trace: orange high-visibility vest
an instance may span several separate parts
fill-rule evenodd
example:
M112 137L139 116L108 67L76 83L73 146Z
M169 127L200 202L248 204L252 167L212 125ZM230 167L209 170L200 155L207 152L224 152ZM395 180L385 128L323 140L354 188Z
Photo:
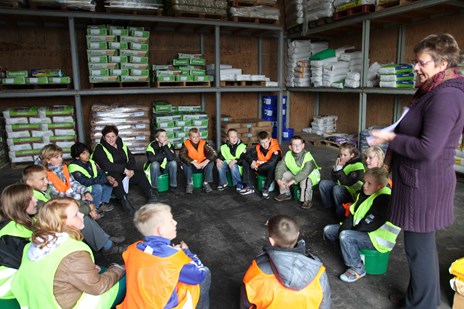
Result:
M246 273L243 280L246 290L248 301L252 304L256 306L256 309L271 308L277 309L286 308L298 309L319 308L323 298L323 291L320 282L320 277L325 271L325 267L322 266L313 281L304 288L298 291L287 288L278 281L274 274L266 274L260 269L255 260L253 260L252 264ZM253 306L249 308L255 308Z
M260 148L260 144L256 145L256 151L258 159L258 161L265 162L267 162L271 158L274 153L274 152L278 151L281 152L281 149L279 145L277 140L272 138L271 141L266 157L261 151ZM257 162L258 167L260 165L262 164L259 162Z
M46 170L47 176L49 181L51 181L54 187L60 192L66 192L71 187L70 182L70 175L67 167L64 163L63 166L62 170L64 174L65 178L65 182L62 181L56 174L51 171Z
M206 158L204 152L204 148L206 143L204 140L200 140L198 145L198 149L195 149L190 140L185 140L184 144L188 150L188 155L191 159L195 160L199 163L203 162Z
M124 301L116 309L151 308L164 308L168 302L173 292L176 291L178 298L178 304L175 308L195 308L198 302L200 291L199 285L189 285L184 283L178 282L181 269L185 265L192 261L181 249L172 256L162 258L144 252L136 248L138 241L129 246L123 254L123 258L126 266L126 277L127 291Z

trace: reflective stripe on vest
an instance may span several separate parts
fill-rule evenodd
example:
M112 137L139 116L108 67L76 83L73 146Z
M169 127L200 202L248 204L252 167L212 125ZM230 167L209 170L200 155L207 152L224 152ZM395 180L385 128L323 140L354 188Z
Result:
M204 146L205 148L206 143L204 140L200 140L198 144L198 148L196 150L195 148L192 144L190 140L189 139L184 142L184 144L188 151L188 155L191 159L196 160L197 164L203 162L206 158L204 151Z
M89 162L92 168L92 170L93 176L91 176L89 172L84 168L81 166L77 164L69 164L68 169L70 173L79 172L80 172L86 177L92 179L92 178L96 178L98 175L98 171L96 163L93 160L89 159ZM92 186L88 186L89 191L92 192Z
M387 221L380 227L376 230L368 233L369 237L377 251L383 253L391 251L395 245L397 237L401 230L400 228ZM359 206L354 214L354 210L358 200L350 206L350 211L353 215L353 225L357 225L365 216L372 206L373 202L375 198L381 195L390 195L392 190L387 187L383 187L383 188L376 192L371 195L359 205Z
M344 174L348 176L351 172L358 171L363 171L365 170L364 166L362 162L357 162L355 163L346 165L343 169ZM363 183L361 180L359 180L351 186L343 185L349 192L354 200L356 199L357 192L358 192L362 189ZM340 181L336 181L338 185L342 185Z
M64 164L63 163L62 170L65 178L65 182L62 181L56 174L51 171L46 171L48 179L54 186L59 192L66 192L71 186L69 181L70 177L69 171L66 165Z
M34 189L33 192L34 197L38 198L36 199L38 200L46 203L47 202L51 199L50 195L46 193L38 191L39 190Z
M37 261L32 261L27 257L27 253L30 247L30 243L25 247L20 268L14 277L12 285L13 292L16 296L21 308L59 308L53 293L53 285L56 271L63 258L72 253L78 251L84 251L88 252L93 262L95 260L90 249L85 243L69 238L47 255ZM113 287L106 292L100 295L88 295L84 293L73 308L86 309L110 308L116 298L118 291L119 283L116 283Z
M105 153L107 157L108 160L112 163L114 163L114 159L112 154L111 153L103 144L99 143L94 147L94 151L92 152L91 159L93 159L93 155L95 151L96 148L100 145ZM122 143L122 148L126 156L126 162L130 161L129 160L128 149L127 145L123 142Z
M151 164L150 162L146 162L144 165L144 171L146 176L150 183L151 185L151 170L150 168ZM146 152L149 152L155 154L153 147L151 146L153 142L147 146ZM166 168L167 162L167 157L165 157L160 165L161 168L164 169ZM170 148L171 146L170 142L166 145Z
M325 271L325 267L321 266L316 276L304 289L297 291L287 288L278 281L274 274L266 274L260 269L255 260L253 260L252 264L245 274L243 281L245 285L246 292L249 302L255 305L257 309L266 308L272 309L293 308L319 308L323 298L323 291L320 282L320 277Z
M256 150L258 161L265 162L269 161L274 153L274 152L279 151L281 154L281 149L279 145L277 140L272 138L266 156L261 152L260 147L261 147L260 144L256 145ZM257 162L257 166L261 165L263 163Z
M178 304L175 308L195 308L198 302L200 291L199 285L191 285L178 282L179 275L183 266L191 262L191 259L181 250L170 256L166 257L159 257L142 251L136 248L138 241L128 247L123 254L123 258L126 266L126 275L127 289L131 293L127 293L124 301L116 308L121 309L146 308L165 308L174 290L177 295ZM144 268L143 272L137 271ZM165 270L161 273L159 269ZM143 286L139 282L144 282Z
M14 275L17 271L17 269L11 268L4 266L0 266L0 299L14 299L15 297L11 290L11 285ZM0 231L0 237L8 235L11 236L29 239L32 237L32 231L21 225L13 221L9 221Z
M229 146L226 144L221 145L220 149L221 153L224 158L226 163L229 164L232 160L236 160L240 158L241 154L245 152L246 150L246 145L242 143L243 144L238 145L236 150L235 157L231 152ZM241 175L243 170L242 166L238 166L238 168Z
M321 178L320 173L320 167L318 166L310 152L306 153L301 166L298 166L293 155L292 156L292 151L288 151L284 157L284 161L287 167L293 175L297 175L304 167L307 162L313 162L314 166L314 168L312 172L308 175L309 180L310 179L313 186L318 184L319 183Z

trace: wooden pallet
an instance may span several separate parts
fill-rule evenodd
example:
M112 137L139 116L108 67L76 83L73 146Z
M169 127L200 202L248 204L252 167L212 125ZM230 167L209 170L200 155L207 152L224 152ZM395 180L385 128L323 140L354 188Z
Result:
M157 88L170 88L179 87L183 88L200 87L211 87L211 82L209 81L174 81L166 82L158 81L154 83Z
M190 17L197 18L208 19L212 19L227 20L227 13L223 14L205 13L186 11L185 11L176 10L172 12L172 15L176 17L187 17L192 18Z
M232 7L249 6L259 6L274 7L278 7L278 5L275 1L269 0L233 0L231 3Z
M324 17L326 18L321 18L317 20L309 22L309 25L308 23L309 28L313 28L318 27L323 25L328 24L333 22L333 18L331 17Z
M146 81L148 82L114 82L90 83L90 88L141 88L149 88L150 86L150 82Z
M266 83L265 81L220 81L221 87L265 87Z
M230 20L236 22L245 22L259 24L273 24L278 25L280 24L280 20L268 19L250 17L232 16Z
M406 5L410 3L419 0L395 0L384 3L378 4L375 7L375 11L380 11L386 8L397 6Z
M314 146L318 147L320 146L324 146L332 148L339 149L341 144L339 143L338 143L323 139L319 140L314 141Z
M343 11L335 12L333 19L335 21L341 20L347 18L353 17L364 14L374 12L375 10L375 5L361 5L359 6L353 7Z

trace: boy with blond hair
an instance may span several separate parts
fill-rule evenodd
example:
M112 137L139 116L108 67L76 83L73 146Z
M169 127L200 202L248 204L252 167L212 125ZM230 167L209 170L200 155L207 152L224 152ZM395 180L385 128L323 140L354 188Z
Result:
M209 269L202 264L198 257L189 250L187 244L182 241L176 245L170 245L171 241L177 237L176 227L177 223L173 218L170 206L160 203L145 205L135 212L134 225L144 237L144 241L138 241L129 246L123 255L126 267L127 287L128 292L123 302L116 308L121 309L144 308L195 308L200 309L209 308L209 289L211 281Z
M216 164L219 176L219 181L218 190L222 191L226 189L228 185L227 178L226 174L229 170L231 175L233 185L236 186L236 190L239 191L243 188L242 175L242 166L244 162L242 156L246 150L246 145L239 139L237 130L232 128L227 131L227 137L226 142L220 148L220 154L216 160Z
M182 167L187 181L186 188L186 194L193 194L193 179L192 177L193 173L203 173L204 176L203 188L207 194L212 191L210 184L213 180L212 169L213 171L214 162L217 157L217 153L205 140L201 139L198 128L191 128L189 131L189 138L183 143L179 153L179 157L182 163Z
M244 276L241 294L240 308L330 308L330 288L325 268L319 260L307 251L304 240L298 240L299 234L299 226L293 218L285 215L278 215L271 218L268 222L268 237L270 245L263 246L263 252L254 260Z

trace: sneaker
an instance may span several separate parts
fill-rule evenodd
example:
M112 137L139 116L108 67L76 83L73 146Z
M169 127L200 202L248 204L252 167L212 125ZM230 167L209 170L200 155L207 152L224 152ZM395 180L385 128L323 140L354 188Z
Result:
M127 245L119 244L114 244L110 249L106 250L102 250L102 254L105 255L112 255L121 254L127 249Z
M246 195L253 194L255 192L254 188L250 187L245 187L247 188L243 188L242 191L241 189L239 193L242 195Z
M290 200L292 199L290 198L292 198L290 194L289 193L287 194L280 194L275 197L274 196L274 200L278 201L279 202Z
M123 236L110 236L109 239L110 240L114 243L119 244L125 241L125 237Z
M265 199L269 199L269 190L264 190L263 188L262 193L262 198Z
M114 208L115 207L111 204L106 203L102 203L99 208L98 210L102 211L103 212L109 212L113 210Z
M188 185L187 183L186 192L188 194L192 194L193 192L193 183L189 183Z
M203 182L203 187L206 193L210 193L212 190L212 189L209 183L205 182L204 184Z
M228 185L229 184L226 184L222 185L218 185L217 190L219 191L223 191L227 189Z
M308 209L312 207L312 201L306 201L302 203L301 206L302 209Z
M236 186L236 191L239 192L243 189L243 185L240 183L239 182Z
M360 279L366 275L366 272L364 271L361 273L357 273L354 269L350 268L348 268L344 273L340 275L340 279L345 282L352 283L350 282L354 282Z
M169 190L173 193L177 193L178 191L177 187L171 186L170 185Z

